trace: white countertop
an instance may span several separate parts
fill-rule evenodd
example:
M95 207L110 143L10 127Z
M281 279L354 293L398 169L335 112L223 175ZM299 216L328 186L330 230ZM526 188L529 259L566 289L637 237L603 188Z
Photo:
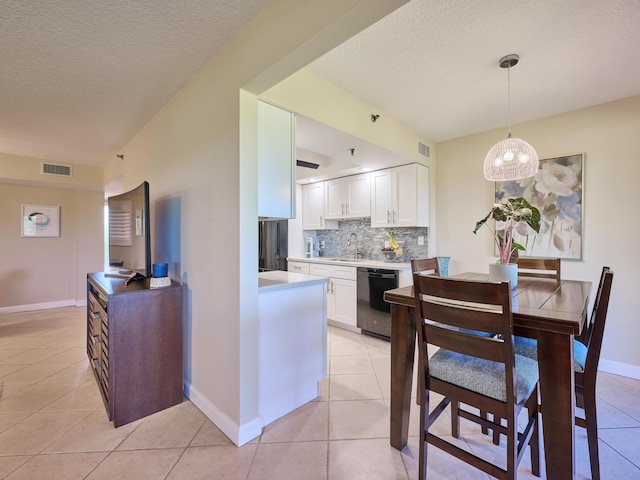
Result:
M269 271L258 273L259 287L259 292L294 288L316 284L323 284L328 283L329 278L284 271Z
M287 257L287 261L295 261L311 263L316 263L332 265L338 265L358 267L369 268L377 268L400 271L411 268L411 264L408 262L394 262L380 261L365 259L353 259L343 258L339 259L331 257Z

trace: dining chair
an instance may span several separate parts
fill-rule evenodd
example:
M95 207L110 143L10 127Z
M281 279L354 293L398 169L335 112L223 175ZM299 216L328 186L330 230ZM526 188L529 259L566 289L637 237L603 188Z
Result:
M561 267L560 258L532 257L523 257L518 259L518 275L524 277L552 278L559 282L561 278Z
M412 273L427 273L435 275L440 277L439 265L438 261L436 257L430 257L432 258L417 259L411 260L411 265Z
M517 466L529 444L533 475L540 476L538 418L539 420L537 361L514 354L511 296L508 282L498 283L436 277L413 273L419 354L418 371L418 386L423 394L420 409L421 433L419 443L419 479L426 479L428 443L499 479L517 479ZM494 418L506 418L506 425L497 424L462 407L456 416L456 422L461 417L507 435L507 450L506 469L468 451L434 434L430 428L452 401L492 413ZM519 434L517 418L523 408L527 408L528 420L525 428ZM430 414L429 401L431 392L441 394L443 398ZM489 337L469 333L468 329L484 332L498 332L500 337ZM429 359L428 345L440 347ZM452 436L459 437L459 427Z
M430 274L440 276L439 263L437 257L430 257L432 258L417 259L411 260L411 265L412 273ZM452 401L451 408L453 412L458 411L459 407L458 402ZM416 397L416 403L420 405L422 398L422 392L418 390ZM452 432L457 428L458 423L452 419ZM484 332L472 332L480 335L493 336L493 333L489 334L485 334ZM485 434L489 433L486 427L482 426L482 432ZM481 411L481 416L486 419L486 412Z
M580 336L574 340L574 368L576 405L584 410L584 419L576 416L575 424L581 427L586 428L592 477L593 480L600 480L597 426L596 389L596 379L612 283L614 273L608 266L603 267L591 317ZM535 340L516 336L514 344L515 353L537 360L537 344Z

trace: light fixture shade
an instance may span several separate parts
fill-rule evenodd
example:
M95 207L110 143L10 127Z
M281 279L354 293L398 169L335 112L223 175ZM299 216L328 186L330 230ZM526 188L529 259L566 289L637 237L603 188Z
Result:
M538 170L539 159L535 150L529 143L522 139L509 136L509 137L499 142L492 147L486 156L484 163L484 175L487 180L494 181L505 181L516 180L533 177Z

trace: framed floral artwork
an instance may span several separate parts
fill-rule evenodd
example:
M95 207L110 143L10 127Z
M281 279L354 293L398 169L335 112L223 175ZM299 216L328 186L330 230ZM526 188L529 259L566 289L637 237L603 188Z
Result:
M540 233L536 233L523 224L513 239L526 248L521 256L554 257L578 260L582 258L583 194L583 182L584 154L575 154L539 160L539 171L531 178L515 181L495 182L495 199L497 203L509 198L523 197L540 211L541 215ZM500 230L499 223L495 229Z

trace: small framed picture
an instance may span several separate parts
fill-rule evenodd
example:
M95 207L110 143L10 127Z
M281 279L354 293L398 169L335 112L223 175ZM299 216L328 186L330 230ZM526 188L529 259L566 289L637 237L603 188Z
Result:
M21 237L60 237L60 206L34 205L22 204L22 211Z

